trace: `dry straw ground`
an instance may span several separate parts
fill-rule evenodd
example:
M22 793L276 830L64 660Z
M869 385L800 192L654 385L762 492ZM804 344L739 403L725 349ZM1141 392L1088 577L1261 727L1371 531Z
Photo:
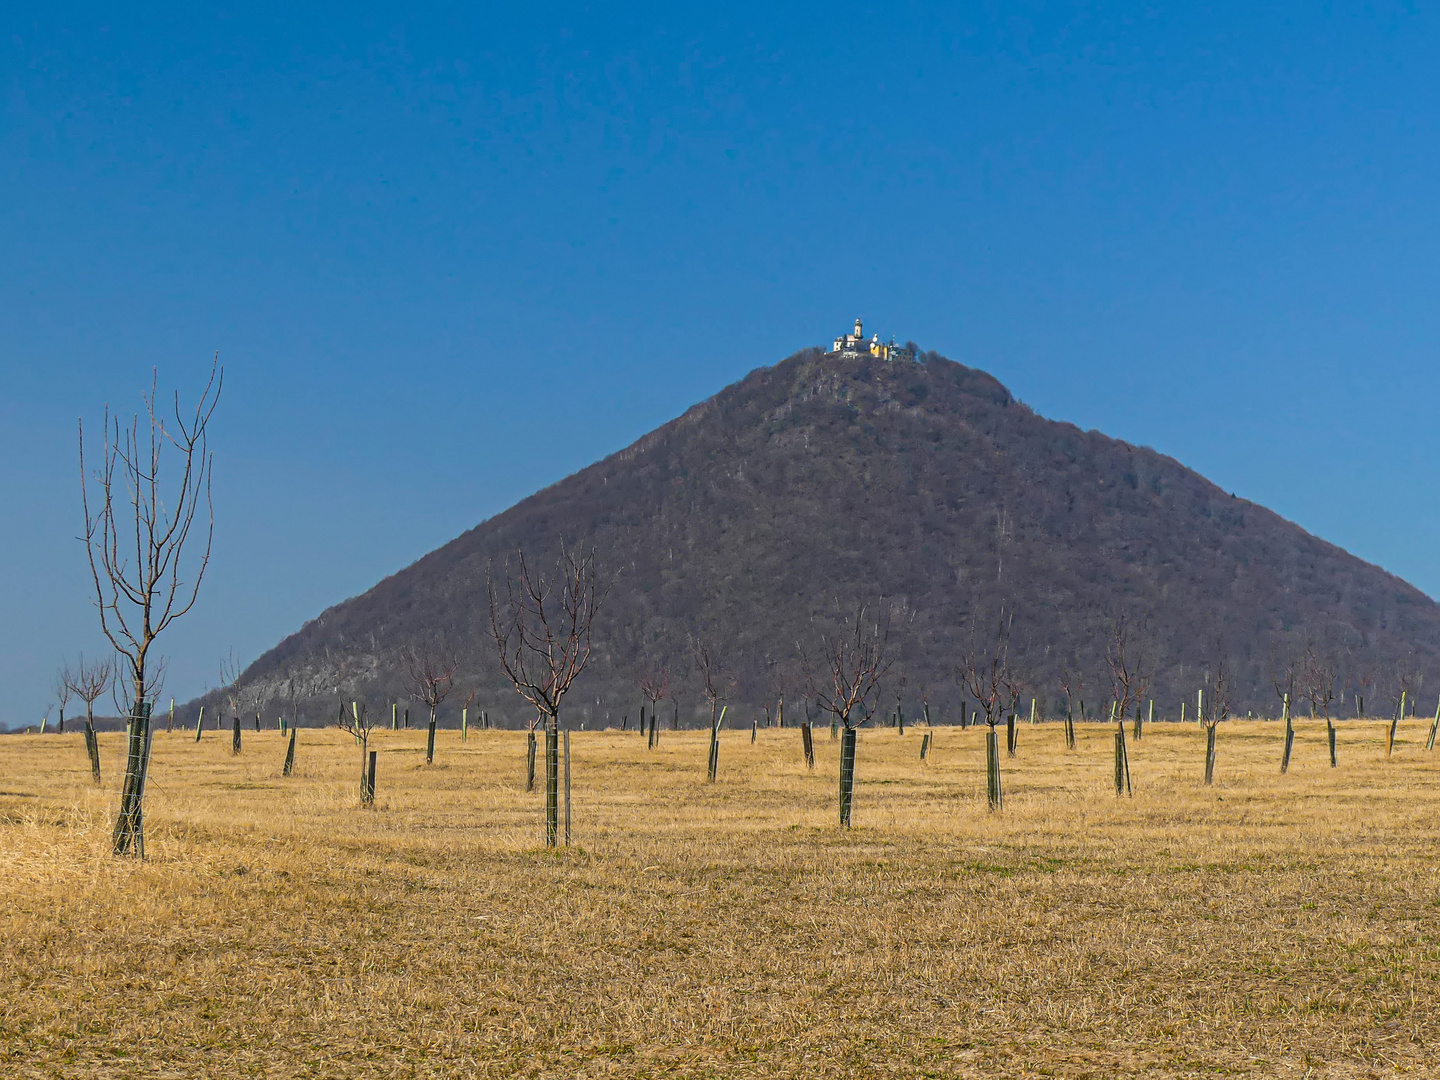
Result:
M423 767L423 732L380 733L378 808L356 810L359 758L351 739L335 731L302 730L295 777L281 778L282 737L246 733L242 757L230 756L228 734L157 735L148 802L150 860L141 864L107 854L122 741L103 737L106 788L91 789L80 736L15 736L0 741L0 1074L10 1076L625 1076L1371 1076L1440 1074L1437 841L1440 837L1440 756L1423 752L1423 724L1408 721L1392 761L1383 757L1383 723L1343 724L1340 769L1327 767L1323 725L1303 721L1290 774L1278 775L1282 728L1273 722L1222 725L1216 788L1201 787L1203 733L1157 723L1130 750L1135 797L1114 797L1110 727L1082 726L1078 751L1066 752L1059 725L1021 726L1019 758L1005 761L1006 810L984 811L982 733L940 728L931 761L919 762L920 731L863 734L853 831L835 827L836 745L820 733L816 773L805 772L798 730L725 733L719 785L704 784L706 735L666 733L654 754L635 733L575 734L576 846L553 854L541 849L542 795L523 793L523 735L443 732L435 767Z

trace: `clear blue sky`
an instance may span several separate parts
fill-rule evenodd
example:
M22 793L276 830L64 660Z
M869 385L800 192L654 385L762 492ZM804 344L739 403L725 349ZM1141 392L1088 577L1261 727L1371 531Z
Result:
M218 533L214 567L196 611L162 639L175 697L201 691L232 646L247 661L314 615L538 488L622 446L754 368L829 337L854 320L993 372L1039 412L1152 446L1435 594L1440 591L1434 419L1440 327L1440 29L1435 16L1401 5L981 5L337 5L328 11L249 3L227 10L39 4L5 17L0 54L0 723L32 722L47 708L49 678L64 655L101 650L79 542L74 420L136 405L153 364L165 386L192 390L217 349L228 376L215 434Z

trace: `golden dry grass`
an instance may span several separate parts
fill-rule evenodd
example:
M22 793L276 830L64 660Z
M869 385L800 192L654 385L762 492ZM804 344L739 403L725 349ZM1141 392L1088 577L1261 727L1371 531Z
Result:
M1019 758L1005 761L1006 811L984 811L982 733L939 728L931 762L919 763L920 732L867 731L861 738L854 830L835 827L836 745L819 733L817 772L804 770L797 731L726 732L719 785L704 784L705 734L668 732L654 754L635 733L575 733L575 847L549 854L540 847L542 795L523 793L523 735L442 732L436 767L423 766L423 732L381 733L378 808L356 810L358 752L338 731L301 731L296 776L281 778L282 737L247 733L242 757L228 754L229 734L157 735L147 808L150 859L142 864L108 855L122 737L102 736L107 786L91 789L79 736L14 736L0 742L0 1072L7 1076L626 1076L1381 1076L1440 1072L1437 932L1440 757L1422 751L1423 724L1407 722L1393 760L1383 758L1383 723L1344 724L1339 770L1327 767L1323 725L1303 721L1290 774L1279 776L1280 725L1236 722L1221 727L1217 787L1201 787L1203 734L1157 723L1130 750L1135 797L1113 796L1110 727L1081 726L1079 750L1066 752L1058 725L1021 726Z

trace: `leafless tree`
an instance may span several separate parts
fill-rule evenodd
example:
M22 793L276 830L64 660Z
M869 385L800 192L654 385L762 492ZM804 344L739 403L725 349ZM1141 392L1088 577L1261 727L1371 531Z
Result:
M671 692L671 677L668 668L660 667L652 672L641 677L638 681L638 686L642 694L649 703L653 722L659 701L668 698Z
M73 694L85 702L86 712L85 738L94 780L97 785L101 783L98 743L93 722L93 703L109 689L113 677L114 665L111 659L87 662L82 653L75 666L65 668L65 678Z
M1273 645L1270 652L1271 683L1283 708L1292 707L1297 697L1297 686L1301 676L1301 661L1288 646L1277 650Z
M232 648L229 656L221 659L219 672L220 684L219 689L229 705L232 719L238 721L242 698L239 685L239 681L243 666ZM223 727L223 723L217 723L217 728Z
M429 713L426 764L433 764L437 709L449 695L459 664L440 642L427 641L418 646L408 647L403 652L411 697L428 707Z
M1207 787L1213 785L1216 757L1217 725L1228 717L1228 699L1230 676L1227 650L1223 639L1217 639L1215 647L1215 661L1212 669L1210 714L1199 718L1206 729L1207 735L1204 782Z
M839 820L842 827L850 827L853 796L858 727L867 722L872 714L872 703L878 703L882 683L893 662L889 652L889 618L870 619L863 604L830 634L822 635L818 654L808 658L802 645L800 652L809 694L815 697L819 710L829 713L842 728L839 783Z
M1117 719L1124 720L1131 704L1142 702L1149 688L1149 671L1144 638L1144 627L1125 614L1116 614L1112 621L1106 656L1110 672Z
M114 832L114 853L144 855L142 813L144 777L149 755L149 710L154 691L150 659L156 638L193 607L210 558L213 536L212 457L208 449L208 429L224 378L217 359L192 414L182 412L178 392L174 400L174 423L159 409L155 380L144 398L145 413L124 426L106 407L98 467L92 475L86 468L84 422L78 426L84 537L103 632L123 661L132 692L129 713L143 721L133 724L120 812ZM176 479L166 485L172 466Z
M993 729L999 721L1010 678L1010 641L1013 628L1013 615L1002 605L993 622L987 621L983 629L979 617L971 617L969 642L963 653L957 677L961 684L976 700L984 713L986 725Z
M808 694L815 699L819 710L834 717L837 724L847 730L858 728L869 720L878 701L881 685L893 663L889 650L889 623L882 619L867 619L866 606L861 606L832 633L822 635L818 652L809 654L801 647L801 656Z
M1374 664L1370 660L1362 658L1356 664L1353 675L1357 699L1356 704L1357 716L1364 713L1366 698L1370 696L1371 688L1376 682L1377 674Z
M1060 686L1065 696L1067 705L1067 713L1073 717L1077 700L1083 699L1085 684L1077 659L1062 664L1059 675Z
M1412 649L1406 651L1395 664L1395 684L1400 693L1397 709L1403 712L1407 703L1413 708L1416 694L1420 688L1423 678L1416 653Z
M65 662L57 672L54 678L53 689L58 705L58 733L64 734L65 712L67 705L74 692L73 678L69 665Z
M788 664L784 661L771 659L769 663L770 671L770 692L776 703L776 727L784 728L784 708L786 694L790 684L791 676Z
M264 683L257 682L251 687L250 696L254 720L255 731L260 732L262 725L262 711L266 698Z
M702 683L702 691L711 708L710 739L707 763L707 777L710 782L715 782L718 776L718 743L720 726L723 722L726 701L733 686L733 680L727 680L720 674L714 648L709 642L698 637L692 639L692 652L696 668Z
M577 556L563 548L551 573L534 570L521 551L501 568L498 586L493 566L487 584L491 627L502 672L518 693L544 718L547 738L547 846L557 846L559 822L559 719L560 702L591 659L593 623L610 589L601 581L594 550Z
M375 718L370 715L367 703L353 700L348 711L341 704L336 725L342 730L352 735L360 749L360 804L365 807L374 803L374 792L370 785L370 779L367 771L368 765L368 740L375 725Z
M1297 677L1303 680L1303 690L1310 703L1315 714L1330 719L1331 705L1335 697L1339 666L1332 652L1312 640L1306 642L1304 656Z

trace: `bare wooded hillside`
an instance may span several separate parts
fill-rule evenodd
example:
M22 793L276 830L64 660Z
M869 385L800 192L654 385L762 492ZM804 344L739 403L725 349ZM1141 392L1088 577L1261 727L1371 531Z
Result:
M1206 682L1221 653L1232 670L1231 709L1275 710L1272 669L1311 641L1337 665L1350 716L1356 687L1367 694L1367 712L1387 714L1404 683L1412 698L1440 664L1440 607L1416 589L1256 505L1226 493L1165 455L1038 416L989 375L930 353L919 364L827 356L810 349L752 374L618 453L522 501L358 596L327 610L252 664L241 683L282 699L291 685L313 719L355 696L404 700L402 649L442 635L462 660L452 713L469 694L502 723L526 720L515 696L499 679L488 633L486 579L489 566L521 547L535 560L553 558L561 542L590 549L617 578L597 628L598 654L567 704L571 723L599 724L638 712L641 676L668 670L683 719L703 704L691 673L692 635L703 635L733 686L731 715L745 720L787 690L795 709L802 689L796 652L839 610L882 596L900 658L884 693L913 712L925 696L941 722L960 705L954 670L975 613L990 617L1003 603L1014 615L1013 655L1018 676L1043 711L1058 709L1060 670L1071 668L1092 711L1111 694L1105 650L1114 616L1128 616L1160 715L1172 714Z

